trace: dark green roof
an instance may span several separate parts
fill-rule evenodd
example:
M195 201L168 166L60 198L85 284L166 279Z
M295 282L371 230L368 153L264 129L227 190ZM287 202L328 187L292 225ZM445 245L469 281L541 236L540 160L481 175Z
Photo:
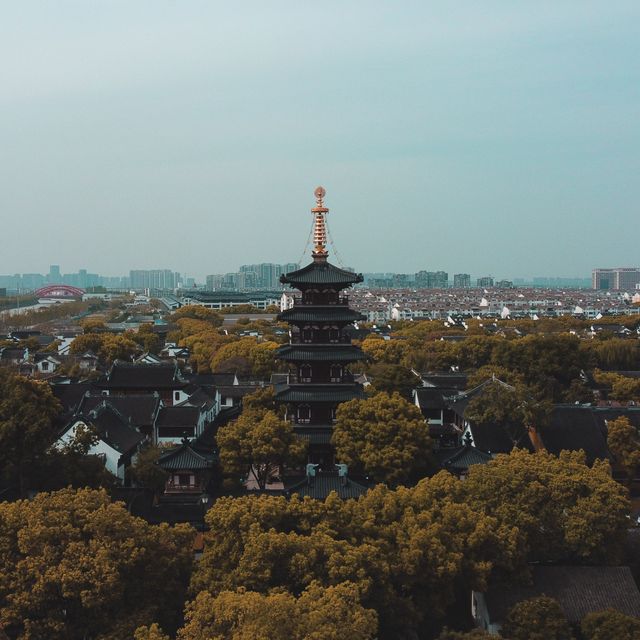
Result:
M294 345L285 345L277 349L277 358L287 361L299 361L303 362L312 361L318 361L335 362L342 361L351 362L368 358L361 349L352 345L343 345L337 344L335 345L302 346Z
M348 477L343 479L334 473L319 472L311 481L307 478L297 479L291 478L286 484L285 492L289 495L297 494L301 497L309 496L309 497L322 500L326 499L331 492L336 492L341 499L355 499L366 493L369 488L363 484L356 482Z
M157 462L158 466L168 471L209 469L213 467L213 462L216 456L213 452L207 452L193 448L187 441L178 447L160 456Z
M348 323L366 320L366 317L358 312L344 306L328 305L324 306L298 305L290 309L284 311L276 318L281 321L293 323L298 322L335 322L339 323L343 322Z
M364 394L361 386L357 385L316 385L306 384L304 385L288 385L284 387L276 392L276 399L281 402L344 402L356 398L361 398Z
M290 284L293 288L300 284L328 284L348 286L363 281L363 275L359 274L339 268L325 261L315 261L301 269L282 275L279 281L284 284Z
M472 464L485 464L492 460L492 456L470 445L464 445L458 449L449 457L441 463L444 468L456 471L466 471Z

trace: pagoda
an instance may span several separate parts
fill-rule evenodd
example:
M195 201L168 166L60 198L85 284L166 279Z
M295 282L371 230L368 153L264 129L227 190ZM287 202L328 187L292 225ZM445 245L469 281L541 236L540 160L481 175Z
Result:
M362 282L363 276L335 266L328 262L326 216L329 210L324 206L325 189L319 187L315 190L316 206L311 210L314 218L312 262L303 268L280 276L280 281L299 291L301 295L293 297L293 306L279 314L278 319L291 325L290 342L277 350L277 358L290 365L289 382L276 388L276 400L286 405L288 419L292 421L296 434L309 441L309 463L319 464L320 468L333 469L335 460L330 442L338 404L364 395L362 385L356 383L348 365L367 358L361 349L351 343L351 337L345 329L357 321L365 320L364 316L348 307L348 298L341 293L356 283Z

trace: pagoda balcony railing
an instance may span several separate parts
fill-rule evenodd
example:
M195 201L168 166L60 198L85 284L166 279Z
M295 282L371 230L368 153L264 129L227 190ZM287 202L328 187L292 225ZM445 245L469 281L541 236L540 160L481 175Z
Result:
M321 342L316 342L311 338L307 339L303 339L301 335L292 333L290 344L296 344L314 346L329 346L339 344L351 344L351 338L348 336L342 336L339 338L332 340L324 339L324 336Z
M337 384L353 384L355 381L353 374L344 374L340 377L324 379L320 379L312 377L310 378L302 378L296 375L290 374L289 379L289 384L310 384L314 385Z
M298 306L311 307L309 306L320 307L331 307L340 305L343 306L348 306L349 302L349 296L339 296L332 302L328 301L322 302L308 302L304 300L302 296L293 296L294 305Z

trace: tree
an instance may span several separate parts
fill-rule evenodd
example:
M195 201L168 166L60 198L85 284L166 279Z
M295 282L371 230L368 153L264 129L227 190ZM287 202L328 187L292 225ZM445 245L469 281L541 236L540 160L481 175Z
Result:
M116 335L108 333L90 333L76 337L70 345L70 354L77 355L90 351L94 352L103 363L111 363L117 359L124 360L131 360L132 356L139 350L138 345L128 337L124 335Z
M31 486L38 491L48 491L57 490L68 487L112 488L115 484L115 477L107 471L102 460L97 455L89 455L89 451L98 441L97 433L93 428L80 425L75 430L73 438L61 445L56 443L51 446L30 473Z
M244 640L338 640L345 637L354 640L372 640L376 636L377 618L375 612L362 606L358 589L353 583L342 583L333 587L325 588L313 582L298 598L287 592L266 594L240 589L236 591L224 591L215 597L206 591L200 593L195 600L187 606L186 624L178 633L178 640Z
M136 343L146 352L155 354L159 353L162 347L162 341L159 335L153 331L153 324L149 323L141 324L137 333L133 332L127 332L127 336Z
M407 400L411 400L412 391L417 385L419 381L417 377L412 373L410 369L400 365L379 363L373 365L369 368L368 373L372 379L372 386L375 391L390 393L397 392Z
M278 345L272 341L258 342L253 338L248 337L226 344L218 349L212 359L210 366L213 371L233 371L239 369L246 373L250 373L259 378L268 377L275 367L275 350Z
M235 591L241 587L263 594L286 591L298 598L314 581L327 588L349 581L357 586L363 607L376 610L379 617L379 638L387 640L409 637L440 620L462 589L484 590L494 565L507 571L518 557L518 531L456 498L462 483L450 474L443 472L434 478L421 480L414 488L391 489L379 484L357 500L342 500L332 493L325 501L262 495L237 498L219 498L208 512L205 551L192 580L192 593L207 591L214 597L222 591Z
M218 312L199 305L188 305L180 308L173 312L170 317L170 322L175 322L180 319L189 318L204 321L215 327L220 327L223 323L224 319Z
M356 471L373 476L376 480L394 485L408 482L419 477L426 471L432 445L427 426L418 408L405 400L398 394L379 393L365 399L355 399L340 405L336 413L336 423L333 431L332 440L339 461L347 464Z
M631 424L626 416L622 416L614 420L607 421L607 443L609 450L614 457L615 461L625 473L629 481L633 478L640 463L640 439L637 429Z
M154 526L130 515L121 503L111 503L105 491L64 489L50 494L39 494L31 500L0 504L0 625L10 637L19 640L77 640L93 638L112 639L131 637L136 627L157 621L169 629L176 627L191 567L193 530L183 524L170 529L167 525Z
M581 622L580 628L585 640L640 640L640 622L637 618L628 616L614 609L609 609L603 611L591 613L586 615Z
M253 392L243 397L243 409L245 412L258 411L271 411L279 415L283 412L284 408L282 404L276 403L275 398L275 391L273 386L267 386L263 387L259 387Z
M12 470L16 475L21 496L25 495L27 474L31 467L38 464L56 438L56 432L52 421L62 408L52 393L48 384L9 373L0 369L0 387L3 391L0 395L0 467Z
M489 379L484 386L469 402L465 410L465 418L471 422L480 425L492 425L496 428L502 429L512 442L514 446L522 446L523 441L527 439L527 431L532 428L539 428L548 422L552 406L547 402L536 401L527 387L522 386L515 386L509 385L497 379Z
M502 626L501 635L510 640L573 640L571 628L558 602L552 598L545 596L541 596L522 601L511 608Z
M496 518L502 523L518 529L521 540L520 548L529 561L610 562L619 561L626 534L630 505L624 488L612 479L608 462L598 460L589 468L581 452L562 452L559 458L542 451L532 454L522 450L514 450L508 455L501 454L486 465L472 465L465 481L459 485L461 493L458 498Z
M170 640L169 636L163 633L161 628L154 622L151 626L144 626L138 627L135 631L134 636L134 640Z
M237 473L253 476L260 490L264 490L270 478L281 470L283 466L301 463L306 452L306 443L295 436L292 426L289 422L283 420L272 411L257 410L245 411L238 419L220 428L216 438L220 453L220 461L225 472L229 474Z
M466 389L473 389L483 383L496 378L512 386L524 385L524 379L522 375L517 372L508 369L499 365L489 364L481 367L468 375Z
M107 329L102 318L91 317L81 322L82 329L85 335L87 334L98 333L106 331Z
M168 475L167 472L156 464L162 452L162 448L151 444L138 453L136 461L131 470L131 477L137 484L159 493L164 489Z

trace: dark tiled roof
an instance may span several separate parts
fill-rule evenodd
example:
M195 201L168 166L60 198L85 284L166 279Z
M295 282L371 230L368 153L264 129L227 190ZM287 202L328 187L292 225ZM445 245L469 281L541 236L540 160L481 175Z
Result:
M63 412L73 412L77 409L85 394L92 389L92 383L62 383L60 384L52 384L51 389L53 394L63 406Z
M106 402L117 410L122 415L126 418L131 420L131 424L137 427L152 427L160 405L160 399L158 394L122 395L113 395L105 396L101 394L88 392L82 399L78 407L77 412L86 414L98 406Z
M456 472L464 472L474 464L485 464L492 460L492 456L470 445L464 445L456 449L447 457L441 461L443 468Z
M185 385L185 381L181 377L176 364L165 364L127 363L116 361L100 386L107 388L146 388L150 389L179 388Z
M502 453L510 453L514 447L527 449L533 452L533 448L526 429L518 425L510 425L504 426L493 423L486 423L484 424L471 424L471 430L474 445L482 451L493 454Z
M276 399L281 402L342 402L357 398L363 397L364 393L360 386L352 385L336 385L334 389L329 385L287 385L282 390L278 389L276 393Z
M209 469L213 467L213 463L216 458L215 452L197 449L185 440L180 446L167 452L160 456L157 462L158 466L168 471Z
M277 349L277 358L287 361L325 361L334 362L343 361L350 362L367 359L367 357L362 350L355 346L351 345L320 345L316 346L306 345L302 346L294 345L285 345Z
M633 425L640 430L640 407L594 407L592 410L597 421L606 432L606 422L612 420L622 417L627 417L632 425Z
M456 372L427 372L420 374L421 379L430 386L441 388L440 387L462 390L466 387L467 379L467 374Z
M348 477L344 479L340 478L337 473L319 472L310 484L308 478L292 478L285 481L285 493L289 495L297 494L301 497L308 496L312 498L322 500L326 499L333 490L343 499L354 499L359 497L368 491L369 487L355 481Z
M578 405L556 405L553 409L549 425L540 428L539 431L545 448L550 452L557 455L561 450L584 450L590 463L596 458L607 459L608 453L605 433L595 418L592 408Z
M14 348L6 347L0 349L0 360L10 361L15 360L23 360L28 350L21 348Z
M253 393L258 390L264 388L257 385L232 385L230 386L220 386L216 387L222 397L242 398L246 395Z
M418 404L421 409L443 409L447 408L449 404L446 398L457 395L457 390L450 388L420 387L416 389L416 393Z
M318 262L314 261L301 269L282 275L279 281L284 284L289 284L294 287L300 284L330 284L348 286L352 284L362 282L363 278L362 274L358 274L345 270L339 268L327 262Z
M291 309L286 310L277 316L277 319L284 322L344 322L349 323L359 321L363 321L367 318L360 313L347 307L341 306L325 306L315 307L304 305L302 306L295 306Z
M579 622L588 613L612 608L632 617L640 618L640 593L635 583L629 567L583 566L532 566L532 584L527 586L491 586L486 595L490 615L493 622L504 620L509 609L520 601L544 594L557 600L560 604L568 620L573 623Z
M101 439L123 455L128 453L135 449L145 436L128 424L128 420L109 404L104 402L86 415L80 416L96 428Z
M189 379L195 384L207 386L230 386L234 384L235 380L235 373L211 373L209 374L198 374L190 376Z
M197 407L181 405L177 406L163 407L158 414L156 422L156 427L172 427L176 428L183 427L189 427L194 428L197 426L201 410Z

